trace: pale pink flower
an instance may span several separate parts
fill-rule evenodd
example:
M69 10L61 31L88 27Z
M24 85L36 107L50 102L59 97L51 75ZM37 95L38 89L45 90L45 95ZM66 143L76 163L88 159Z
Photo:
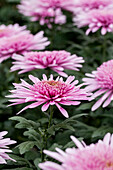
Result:
M19 74L27 72L31 70L38 69L42 69L49 68L56 72L60 75L66 77L67 77L67 74L63 72L65 68L66 69L67 69L79 71L79 68L83 66L80 64L84 62L84 61L82 57L78 57L74 54L75 55L71 55L69 52L65 51L46 51L42 52L28 52L23 55L25 56L15 54L11 57L16 61L12 63L15 64L11 67L11 71L22 70L19 73Z
M94 9L101 9L106 7L111 6L113 5L113 0L75 0L75 6L74 13L77 14L83 11L86 12L90 11Z
M87 26L89 27L86 32L86 36L87 35L91 32L93 32L93 33L100 29L101 29L101 34L104 35L108 32L113 32L113 8L102 8L104 9L96 10L92 10L88 12L82 12L74 17L73 22L74 20L75 26L76 24L79 28Z
M5 139L2 137L8 133L7 131L3 131L1 132L0 133L0 164L7 164L6 160L10 160L15 161L15 160L9 157L7 153L8 151L8 153L12 152L7 145L15 144L17 142L13 140L10 140L10 138L5 138Z
M50 44L50 43L47 38L43 36L44 32L42 31L41 31L35 35L32 35L29 30L25 30L26 27L19 27L16 23L14 26L10 25L5 27L4 25L1 26L0 35L0 63L4 60L10 57L15 53L20 54L22 54L27 51L36 50L41 50L45 49L46 46ZM11 35L10 33L11 31Z
M31 75L29 75L29 79L33 82L33 85L28 84L28 83L23 80L22 79L20 84L18 84L14 83L15 89L10 91L12 94L5 97L12 98L12 99L8 101L14 103L10 105L15 105L23 103L32 102L34 102L21 110L18 114L25 110L29 108L34 108L42 104L44 104L42 107L42 111L46 111L48 109L49 105L56 105L62 114L66 117L68 117L68 115L67 111L60 106L60 104L65 105L78 105L80 104L80 100L88 100L87 96L88 96L84 89L80 89L80 87L81 85L76 86L74 85L78 84L78 80L72 81L76 78L73 76L69 76L65 82L64 83L63 78L56 77L58 78L55 81L52 74L48 80L46 76L47 75L43 75L43 80L40 81L38 78Z
M66 21L66 17L67 16L63 15L62 10L65 10L72 11L74 7L74 0L69 0L71 1L65 0L28 0L21 0L21 4L19 5L18 6L19 11L26 16L32 17L31 18L31 20L34 21L39 21L41 25L47 24L50 28L51 27L51 23L60 24L64 24Z
M92 74L88 74L88 73L85 75L89 77L87 78L83 78L84 84L85 85L87 85L85 89L86 89L86 91L90 92L94 92L90 98L90 100L92 100L99 96L103 94L103 96L96 102L92 108L92 111L96 110L99 107L103 104L102 108L103 107L107 107L113 99L113 60L108 60L110 61L104 62L99 68L98 66L97 70L92 72Z
M24 31L28 31L24 29L26 29L26 26L19 26L18 24L14 24L14 25L11 24L7 26L5 25L0 25L0 39L4 37L12 37L10 36L15 35Z
M55 152L44 150L44 153L60 162L61 164L62 165L49 161L48 161L39 164L39 167L44 170L113 170L113 134L107 133L104 138L103 140L99 140L96 144L92 144L87 146L84 142L85 141L79 142L79 140L73 136L70 137L78 148L67 148L65 152L58 148L56 148L56 151L58 152Z

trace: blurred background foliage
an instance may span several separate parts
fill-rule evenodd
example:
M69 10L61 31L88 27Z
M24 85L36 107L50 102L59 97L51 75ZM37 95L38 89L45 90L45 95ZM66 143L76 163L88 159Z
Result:
M79 29L74 26L72 22L72 15L64 11L67 16L67 23L61 26L54 25L52 30L50 30L45 26L40 26L38 22L30 22L29 19L19 13L16 6L21 0L0 0L0 24L6 24L4 25L19 23L19 25L26 25L29 30L34 34L43 29L46 35L52 43L47 48L47 50L66 50L70 52L79 56L83 56L85 62L82 69L78 72L72 71L65 71L70 75L74 75L81 83L85 73L89 73L94 70L105 61L113 58L113 35L110 33L104 36L100 35L100 31L97 32L88 36L85 35L85 29ZM7 107L8 103L8 99L4 97L9 94L9 90L13 89L12 82L20 82L20 78L27 80L29 73L22 74L23 75L18 75L17 72L11 73L10 71L11 63L11 59L9 59L0 64L0 131L6 130L9 132L7 136L17 141L19 146L13 149L14 153L10 155L18 161L16 163L8 161L8 165L0 165L0 169L7 170L11 169L16 170L32 170L38 169L38 164L40 161L40 154L37 148L44 147L40 146L41 142L40 133L43 133L43 129L47 126L48 118L48 113L42 113L40 107L31 110L29 109L25 111L18 117L14 117L19 110L23 108L24 104L16 106L11 107ZM113 133L113 102L105 109L101 108L94 112L91 111L91 107L95 101L92 102L82 102L81 106L74 107L76 106L65 106L66 110L68 110L70 117L68 120L64 118L58 110L54 106L54 118L52 124L52 126L48 129L48 133L50 136L47 147L53 151L56 146L63 149L74 146L70 139L70 134L82 139L88 144L102 138L107 132ZM29 72L41 79L44 72L46 75L46 70L37 70ZM34 137L35 133L36 130L38 139L37 143ZM53 72L55 78L57 74ZM38 140L40 144L38 146Z

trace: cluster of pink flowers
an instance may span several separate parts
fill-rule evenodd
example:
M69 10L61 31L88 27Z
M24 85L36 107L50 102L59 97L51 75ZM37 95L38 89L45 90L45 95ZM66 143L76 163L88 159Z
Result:
M20 70L22 70L18 73L22 74L21 73L29 72L28 71L36 69L42 69L49 68L56 72L60 75L66 77L67 77L67 74L63 72L65 68L66 69L67 69L79 71L78 67L79 68L83 66L80 64L85 62L84 61L82 57L78 57L74 54L75 55L71 55L69 52L65 51L47 51L43 52L28 52L23 55L25 56L15 54L11 57L16 61L12 63L15 64L12 66L11 71Z
M14 83L15 89L10 91L12 94L5 97L12 98L11 100L8 100L13 103L9 106L13 105L22 104L20 103L34 102L21 110L18 114L25 110L29 108L34 108L40 105L44 104L42 107L42 111L46 111L48 109L49 105L56 105L57 107L63 115L67 118L68 118L68 114L66 110L59 105L59 104L66 105L79 105L81 100L88 100L88 95L84 89L80 89L80 85L76 86L74 86L78 84L78 80L72 81L76 78L73 76L69 76L65 82L64 82L62 76L60 79L58 76L56 80L53 79L53 75L50 76L49 81L46 76L47 75L43 75L43 80L40 81L38 78L31 75L29 75L29 79L35 84L31 85L26 82L27 81L21 80L21 83L19 84Z
M21 4L19 5L18 6L19 11L26 16L32 17L31 18L31 20L34 21L39 21L41 25L47 24L49 28L50 26L51 28L51 23L60 24L64 24L66 21L66 16L64 15L63 14L62 10L67 10L72 12L74 7L74 0L69 0L71 1L65 0L34 0L21 0Z
M103 35L107 33L108 32L113 32L113 0L90 0L92 1L85 0L81 0L76 2L75 17L73 19L74 22L79 28L87 26L89 27L86 32L86 36L87 35L91 32L95 32L101 28L101 34Z
M17 142L13 140L10 140L10 138L5 138L4 140L3 136L4 136L9 132L5 131L1 131L3 132L0 132L0 164L6 164L6 160L10 160L15 161L15 160L9 157L7 153L8 153L12 152L7 145L15 144Z
M104 35L108 32L113 32L113 9L110 8L109 11L106 7L106 9L94 10L92 10L86 13L81 13L77 15L74 19L75 24L80 28L80 27L89 26L89 27L86 32L86 36L87 35L91 32L93 32L93 33L97 31L97 30L101 28L101 34Z
M84 89L88 92L94 92L91 97L90 100L92 100L101 95L104 94L94 105L92 108L92 112L93 111L95 110L103 104L103 107L105 107L109 105L113 99L113 60L108 60L110 61L104 62L99 68L98 66L97 71L93 71L92 74L87 73L86 76L88 76L88 78L83 78L84 84L84 85L88 86ZM104 101L104 105L103 103Z
M101 95L100 99L93 105L92 110L93 111L100 107L107 107L113 99L113 60L108 61L103 63L97 70L92 72L92 74L86 73L87 78L83 78L83 83L78 86L78 80L75 80L75 76L69 76L64 71L65 69L79 71L79 70L84 62L83 58L63 50L59 51L31 51L34 50L43 50L50 43L47 38L43 36L44 32L40 30L36 35L32 35L30 31L26 30L26 26L20 26L17 24L7 26L3 25L0 26L0 63L10 57L15 60L11 69L11 71L19 71L19 74L31 71L37 69L50 69L56 72L60 75L68 78L64 81L62 77L57 77L55 80L52 74L51 74L49 79L44 73L42 81L30 74L29 78L32 82L32 84L27 83L25 80L21 79L21 84L13 83L15 89L10 91L11 95L5 96L9 98L10 106L27 103L25 107L16 114L18 114L30 108L34 108L42 105L41 109L43 112L47 111L50 106L55 105L64 117L68 118L69 116L67 111L61 106L64 105L68 106L72 105L75 106L80 104L82 100L93 100ZM52 23L59 24L64 24L66 21L66 17L63 13L63 9L75 13L73 21L79 28L87 26L89 27L86 32L87 36L91 32L95 32L101 28L101 34L104 35L108 32L113 32L113 0L69 0L21 0L21 4L18 7L19 11L26 16L30 17L32 21L39 21L41 25L47 24L51 28ZM70 136L78 148L68 148L65 152L58 148L56 148L57 153L45 150L43 152L60 162L60 165L56 163L48 161L44 163L40 163L38 166L44 170L102 170L113 170L113 135L108 134L105 135L103 141L99 140L96 144L92 144L88 146L82 141L81 143L76 137ZM11 152L6 145L15 144L17 142L9 139L11 138L2 139L8 132L4 131L0 133L0 164L6 163L6 160L10 160L15 161L6 154L7 152ZM84 86L86 88L80 88Z
M7 26L3 25L0 26L0 63L8 58L12 56L12 54L16 53L18 54L22 54L27 51L36 50L41 50L45 49L46 46L50 44L50 43L46 37L43 37L44 32L42 31L41 31L35 35L33 35L29 32L31 31L26 30L26 27L24 26L21 27L17 24L13 25L11 25Z
M75 14L82 12L82 11L87 12L88 12L94 9L100 9L113 5L113 0L97 0L99 1L95 0L89 0L91 1L85 0L75 0L75 6L74 13L77 13Z
M104 138L103 140L99 140L96 144L92 144L88 146L83 142L85 141L79 142L79 140L73 136L70 137L78 148L67 148L65 152L58 148L56 148L56 151L58 152L55 152L44 150L44 153L60 162L62 164L60 165L54 162L49 161L42 163L39 164L39 167L44 170L113 170L113 134L107 133Z
M0 25L0 38L6 37L10 37L17 34L23 32L21 31L25 31L26 27L27 26L20 26L17 24L11 25L11 24L7 26L5 25Z

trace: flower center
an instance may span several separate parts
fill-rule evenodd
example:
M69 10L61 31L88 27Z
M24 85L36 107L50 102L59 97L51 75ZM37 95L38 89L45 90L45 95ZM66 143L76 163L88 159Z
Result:
M97 72L95 76L97 81L101 88L113 89L113 60L109 60L109 61L103 63L97 70Z
M60 83L53 80L50 81L47 81L46 83L52 86L55 86L59 84Z
M33 85L34 87L34 91L38 92L39 93L42 95L47 96L51 98L55 97L56 96L60 96L70 91L70 89L71 91L73 87L70 85L68 85L64 82L51 80L49 81L41 80L43 81L38 82L38 83Z
M107 162L106 165L107 168L113 167L113 162Z
M0 29L0 37L2 37L6 34L8 33L3 29Z

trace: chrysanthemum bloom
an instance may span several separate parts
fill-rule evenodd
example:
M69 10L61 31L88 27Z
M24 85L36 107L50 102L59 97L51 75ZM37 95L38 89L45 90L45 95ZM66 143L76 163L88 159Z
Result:
M28 52L23 55L25 56L22 56L15 54L11 57L16 61L12 63L15 64L12 66L11 71L22 70L19 73L19 74L27 72L31 70L38 69L42 69L49 68L56 72L62 76L67 77L67 74L63 72L65 68L66 69L67 69L79 71L78 67L79 68L83 66L80 64L84 62L84 61L82 57L78 57L75 55L71 55L69 52L65 51L47 51L43 52Z
M42 104L44 104L42 107L42 111L46 111L48 109L49 105L56 105L62 114L66 117L68 117L68 115L67 111L60 106L60 104L65 105L78 105L80 104L80 100L88 100L87 95L88 95L85 91L84 89L80 89L80 85L76 86L74 85L78 84L78 80L73 81L75 77L70 75L64 83L63 78L56 77L58 78L55 81L52 74L49 79L48 81L46 75L43 75L43 80L40 81L38 78L31 75L29 75L29 79L35 84L31 85L29 84L23 80L22 79L20 84L13 83L16 89L15 90L11 90L12 94L5 97L12 98L12 99L8 101L12 102L12 104L8 106L20 104L22 103L33 102L33 103L27 106L21 110L18 114L25 110L29 108L34 108Z
M20 26L17 24L11 25L11 24L7 26L5 25L0 25L0 39L4 37L12 37L10 36L15 35L22 32L23 31L28 31L24 29L26 29L26 26Z
M19 11L26 16L32 17L31 18L31 20L34 21L39 21L41 25L47 24L50 28L52 22L56 24L64 24L66 21L66 17L67 16L63 15L62 10L65 10L72 11L74 7L74 0L69 0L71 1L65 0L34 0L21 0L21 4L19 5L18 6Z
M87 35L91 32L95 32L99 29L101 29L101 34L104 35L108 32L113 32L113 8L103 8L105 9L96 10L92 10L86 13L84 12L82 12L74 17L73 21L75 22L75 26L76 24L79 28L87 26L89 27L86 32L86 36Z
M94 9L100 9L113 5L113 0L89 0L91 1L85 0L75 0L75 6L74 13L76 14L83 11L87 12Z
M104 62L99 68L98 66L97 70L92 72L92 74L88 74L88 73L85 75L89 77L87 78L83 78L84 84L87 85L85 89L86 89L86 91L90 92L94 92L91 97L90 100L92 100L99 96L103 94L103 96L96 102L92 108L92 111L96 110L99 107L103 104L102 108L103 107L107 107L113 99L113 60L108 60L110 61ZM103 103L104 101L104 105Z
M40 163L39 166L41 169L46 170L113 170L113 134L107 133L104 138L103 140L99 140L96 144L92 144L88 146L83 142L85 141L79 142L79 140L73 136L70 137L78 148L67 148L65 152L58 148L56 148L56 151L58 152L55 152L44 150L44 153L55 159L61 163L61 165L58 164L50 161L48 161L44 163Z
M4 140L3 136L4 136L9 132L5 131L1 131L3 132L0 132L0 164L6 164L6 160L10 160L15 161L14 159L10 158L7 154L8 151L9 153L12 152L7 145L15 144L17 142L13 140L10 140L10 138L5 138Z
M3 32L7 35L6 36L1 33L0 34L1 35L4 37L0 38L0 63L4 60L12 56L12 54L16 53L18 54L22 54L27 51L36 50L40 50L45 49L46 46L50 44L50 42L46 40L48 39L42 35L45 33L42 31L41 31L35 35L32 35L28 30L24 30L25 27L22 27L18 28L17 24L15 27L15 24L13 28L12 26L12 31L14 30L14 33L10 33L13 35L11 36L9 36L9 33L11 29L10 30L8 26L7 29L5 26L4 31L3 30L3 25L2 28L2 32ZM17 29L17 33L15 29Z

